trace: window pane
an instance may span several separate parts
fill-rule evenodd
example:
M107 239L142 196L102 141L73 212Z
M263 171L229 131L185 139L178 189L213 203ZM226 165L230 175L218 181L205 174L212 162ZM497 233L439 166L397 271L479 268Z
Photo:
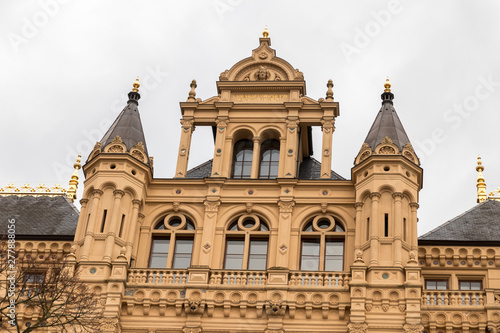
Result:
M152 251L150 261L149 267L154 268L166 268L167 264L169 246L170 240L168 239L153 239Z
M251 162L244 162L243 165L242 178L249 177L250 177L251 173L251 169L252 167Z
M447 281L436 281L436 287L437 285L436 289L439 290L446 290L447 288Z
M241 176L242 166L242 162L236 162L235 161L234 166L233 174L235 178L240 178Z
M193 239L176 239L175 249L173 263L173 268L186 268L190 266L191 258L193 243Z
M249 259L248 269L251 270L265 270L266 268L267 259L267 255L251 255Z
M270 168L269 177L272 178L276 178L278 174L279 167L279 163L277 162L272 162Z
M226 245L225 269L242 269L243 261L244 244L244 240L236 239L228 239Z
M426 281L426 289L431 290L436 290L436 281Z
M319 258L320 245L318 240L303 240L302 243L301 267L302 270L319 270L319 264L320 256Z
M265 161L269 161L271 158L271 152L272 151L269 150L265 151L262 155L262 159L260 160Z
M266 268L267 260L268 240L251 240L250 246L248 266L248 269L253 270L265 270Z
M244 160L247 161L252 161L253 153L253 152L254 151L247 149L243 151L244 155Z
M477 281L474 281L470 283L471 287L470 291L471 290L481 290L481 282Z
M343 271L343 250L344 244L341 242L327 241L325 248L325 271Z

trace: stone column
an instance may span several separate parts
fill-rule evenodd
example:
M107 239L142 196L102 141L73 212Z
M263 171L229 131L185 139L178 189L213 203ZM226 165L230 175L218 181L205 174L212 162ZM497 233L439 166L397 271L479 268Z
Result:
M87 223L89 222L88 219L87 205L89 200L85 198L84 198L80 200L80 202L81 206L79 222L77 226L77 231L75 234L75 241L79 241L81 239L85 237L86 228L88 228Z
M417 215L417 210L419 207L418 203L410 203L411 212L411 216L410 221L411 225L410 242L412 251L418 251L418 231L417 224L418 220Z
M380 243L379 238L379 202L381 194L377 192L373 192L370 194L371 202L371 210L370 233L370 244L371 252L370 265L378 265L378 260Z
M363 233L362 228L363 223L362 218L362 208L364 204L361 202L357 202L355 205L356 212L355 229L355 247L354 245L355 250L360 248L361 247L362 239L362 235L366 234L367 233Z
M331 160L332 142L333 132L335 129L334 124L336 120L332 117L326 117L321 121L322 125L323 137L322 148L321 173L320 178L330 179L331 175Z
M139 232L134 235L133 243L138 245L133 248L132 255L135 259L137 263L137 267L149 267L149 263L147 258L144 258L144 256L138 257L139 245L145 248L149 244L148 242L150 238L150 228L147 226L143 226L143 222L145 217L146 216L139 212L138 216ZM149 254L147 250L146 253Z
M97 214L99 206L99 202L102 195L104 191L97 189L92 192L92 203L90 215L86 232L85 233L85 238L81 253L81 260L89 260L89 255L90 249L92 248L95 225L97 218Z
M126 238L126 254L125 254L128 261L129 263L131 258L133 246L137 243L134 243L135 236L137 233L138 228L139 224L138 222L139 214L139 209L143 201L135 199L132 202L133 206L132 213L132 215Z
M182 178L186 177L189 155L192 134L195 128L194 125L194 120L190 119L182 119L181 122L182 128L181 133L181 137L178 156L175 178Z
M218 117L216 121L217 126L216 137L215 141L214 154L212 166L212 171L211 173L212 177L222 177L223 164L225 148L226 137L228 120L227 117Z
M293 118L287 120L287 139L285 156L285 168L283 178L296 178L297 170L298 144L298 126L299 122L298 118L293 117Z
M278 239L277 243L276 266L279 267L289 268L290 244L290 237L292 217L293 208L296 202L292 201L280 201L278 202L279 210Z
M393 193L395 213L394 220L394 233L395 231L393 247L394 259L394 265L402 265L402 226L403 222L402 213L402 202L403 194L399 192Z
M198 265L209 265L212 259L214 243L215 235L215 231L219 207L221 203L220 200L212 201L207 200L204 202L205 208L205 213L203 227L203 231L201 243L201 249L198 260L194 260L197 258L193 258L193 262L198 263Z
M103 256L103 260L111 260L113 250L113 246L115 242L115 238L117 235L117 230L119 227L119 222L121 218L121 208L120 206L121 200L125 193L124 191L117 189L113 191L114 197L114 201L113 203L111 219L107 237L105 243L105 251Z
M259 178L260 164L260 137L254 137L253 140L253 155L252 160L251 179L255 179Z

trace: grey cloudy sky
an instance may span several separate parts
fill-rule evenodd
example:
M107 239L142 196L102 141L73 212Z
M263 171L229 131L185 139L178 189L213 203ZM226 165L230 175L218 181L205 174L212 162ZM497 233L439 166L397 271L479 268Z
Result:
M281 57L305 73L308 96L317 99L325 96L327 79L333 78L335 99L340 103L341 114L336 123L332 164L335 171L349 179L353 162L380 107L380 96L386 76L390 76L395 96L394 104L412 143L421 159L424 170L424 187L420 195L419 234L423 233L474 206L476 198L476 156L482 154L488 193L500 185L499 127L500 123L500 26L498 1L263 1L237 0L179 1L111 1L41 0L37 1L1 1L0 6L0 88L2 99L0 130L3 152L0 167L0 187L12 182L19 187L24 183L53 185L58 182L67 187L76 155L81 152L86 160L91 149L123 107L136 76L142 80L140 110L149 152L155 157L155 178L170 178L174 175L180 128L179 102L186 100L192 78L198 81L197 98L206 99L216 94L216 82L220 73L251 53L256 48L264 26L268 25L273 47ZM198 127L194 134L190 168L213 157L209 128ZM320 131L315 131L316 148L321 144Z

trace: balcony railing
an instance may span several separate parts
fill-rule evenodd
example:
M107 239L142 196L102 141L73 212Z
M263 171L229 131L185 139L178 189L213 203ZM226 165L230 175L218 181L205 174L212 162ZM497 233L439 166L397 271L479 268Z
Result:
M425 306L483 306L485 299L485 291L467 291L461 290L435 291L431 291L425 290L422 295L422 305Z
M312 287L322 287L339 288L343 289L349 287L350 274L342 272L323 272L301 271L291 271L283 274L288 274L288 286L297 288ZM236 286L261 287L268 285L271 276L269 271L224 270L209 270L208 285ZM129 269L127 283L131 285L138 284L179 286L186 284L189 280L189 272L187 269L183 270L169 269ZM286 275L285 276L282 281L286 280Z
M172 284L185 284L188 280L188 270L177 270L155 269L130 269L127 282L130 284L165 284L163 285Z
M291 286L308 286L331 287L348 287L349 283L349 274L345 273L331 272L333 273L323 272L294 271L290 273L289 284Z

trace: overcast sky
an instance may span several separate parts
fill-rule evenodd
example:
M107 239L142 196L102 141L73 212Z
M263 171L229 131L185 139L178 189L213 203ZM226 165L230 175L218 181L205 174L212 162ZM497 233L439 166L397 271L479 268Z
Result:
M411 141L421 159L424 172L424 187L420 194L419 233L423 233L476 205L476 157L482 155L488 193L500 185L500 44L500 3L496 1L279 1L231 0L185 1L88 1L65 0L13 1L0 2L0 88L2 99L0 130L3 151L0 166L0 186L44 183L51 186L57 183L67 187L76 155L81 152L85 159L123 107L136 76L143 82L139 106L149 152L155 159L154 177L170 178L174 175L180 132L180 103L186 100L192 78L198 81L197 98L206 99L216 94L216 82L221 72L252 53L266 24L269 28L272 45L278 55L303 72L307 83L307 95L315 99L325 96L327 80L334 79L334 99L340 103L340 116L337 120L333 146L332 169L349 179L353 162L380 107L380 96L386 76L390 76L395 107ZM191 168L213 157L211 134L208 128L198 127L194 133L190 163ZM317 129L314 133L316 152L320 152L321 134Z

